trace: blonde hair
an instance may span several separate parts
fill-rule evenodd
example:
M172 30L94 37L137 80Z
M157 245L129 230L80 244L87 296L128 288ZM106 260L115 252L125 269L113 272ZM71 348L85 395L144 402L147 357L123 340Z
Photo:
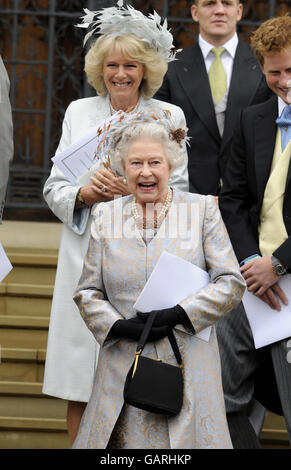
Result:
M105 96L108 92L104 82L103 73L103 65L106 57L111 50L121 54L124 58L144 64L145 77L142 81L140 89L142 95L146 98L151 98L160 87L167 69L167 64L160 54L143 41L133 34L113 37L104 35L96 40L86 55L85 60L85 70L89 84L92 85L98 95Z
M172 171L183 163L185 157L183 148L175 141L170 138L166 129L163 125L156 123L141 123L131 126L123 133L121 138L114 149L110 157L112 165L117 172L121 175L124 175L124 163L126 159L130 145L134 142L142 138L150 138L161 144L164 150L171 171Z
M264 65L264 58L266 54L275 53L280 53L291 45L291 16L287 15L279 17L272 18L263 23L251 36L251 45L255 55L262 66Z

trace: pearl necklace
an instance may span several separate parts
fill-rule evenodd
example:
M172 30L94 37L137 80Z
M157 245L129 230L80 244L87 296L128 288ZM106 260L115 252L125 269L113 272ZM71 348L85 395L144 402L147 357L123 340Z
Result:
M136 199L133 200L132 205L132 213L135 220L137 224L137 226L142 227L142 229L156 229L160 226L168 211L172 200L172 192L171 188L168 188L167 195L167 196L159 214L152 219L148 220L141 214L138 211L136 203Z

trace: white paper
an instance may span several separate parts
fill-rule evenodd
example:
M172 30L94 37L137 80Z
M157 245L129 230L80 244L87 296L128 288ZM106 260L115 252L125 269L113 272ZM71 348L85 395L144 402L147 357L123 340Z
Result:
M164 251L160 257L136 302L133 307L138 311L145 312L160 309L169 308L198 291L209 283L209 276L207 272L187 261L181 258ZM211 333L211 325L195 335L203 340L208 341Z
M12 269L12 266L5 252L1 243L0 241L0 282L3 280Z
M106 134L109 128L114 126L121 120L122 110L118 111L107 119L96 125L96 129L92 129L88 133L65 150L59 153L52 158L53 161L73 185L79 185L83 186L91 183L90 176L92 176L95 170L100 166L100 162L107 160L108 142L108 135Z
M288 305L286 306L281 303L281 311L279 312L270 308L267 304L253 294L246 290L242 300L250 325L253 335L255 347L257 349L280 340L291 336L291 274L286 274L279 280L279 284L288 299Z
M79 178L87 174L90 169L94 166L99 165L96 160L95 154L96 150L98 137L96 129L94 129L85 136L77 141L65 150L52 158L53 161L73 185L79 185ZM93 172L91 174L86 176L87 185L90 181L90 177Z

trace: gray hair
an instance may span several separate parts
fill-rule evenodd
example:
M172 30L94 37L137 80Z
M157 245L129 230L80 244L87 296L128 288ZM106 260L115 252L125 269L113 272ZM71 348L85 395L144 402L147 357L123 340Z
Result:
M133 142L143 138L150 138L162 144L171 171L172 171L183 163L184 159L184 150L177 142L171 139L166 129L163 125L156 123L150 123L147 122L143 123L139 123L129 128L123 133L121 138L118 142L110 157L113 168L121 175L124 175L124 163L127 156L129 147Z

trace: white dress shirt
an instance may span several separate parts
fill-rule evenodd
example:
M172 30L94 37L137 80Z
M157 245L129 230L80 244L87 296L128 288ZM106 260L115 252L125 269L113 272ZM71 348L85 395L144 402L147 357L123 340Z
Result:
M234 36L221 46L227 49L222 53L221 58L227 77L227 88L229 88L232 72L233 66L236 50L238 43L238 37L236 32ZM207 74L214 58L214 54L211 50L215 45L209 43L199 35L198 42L202 52L204 58Z
M278 117L280 117L282 113L286 106L288 106L288 104L286 104L278 95Z

